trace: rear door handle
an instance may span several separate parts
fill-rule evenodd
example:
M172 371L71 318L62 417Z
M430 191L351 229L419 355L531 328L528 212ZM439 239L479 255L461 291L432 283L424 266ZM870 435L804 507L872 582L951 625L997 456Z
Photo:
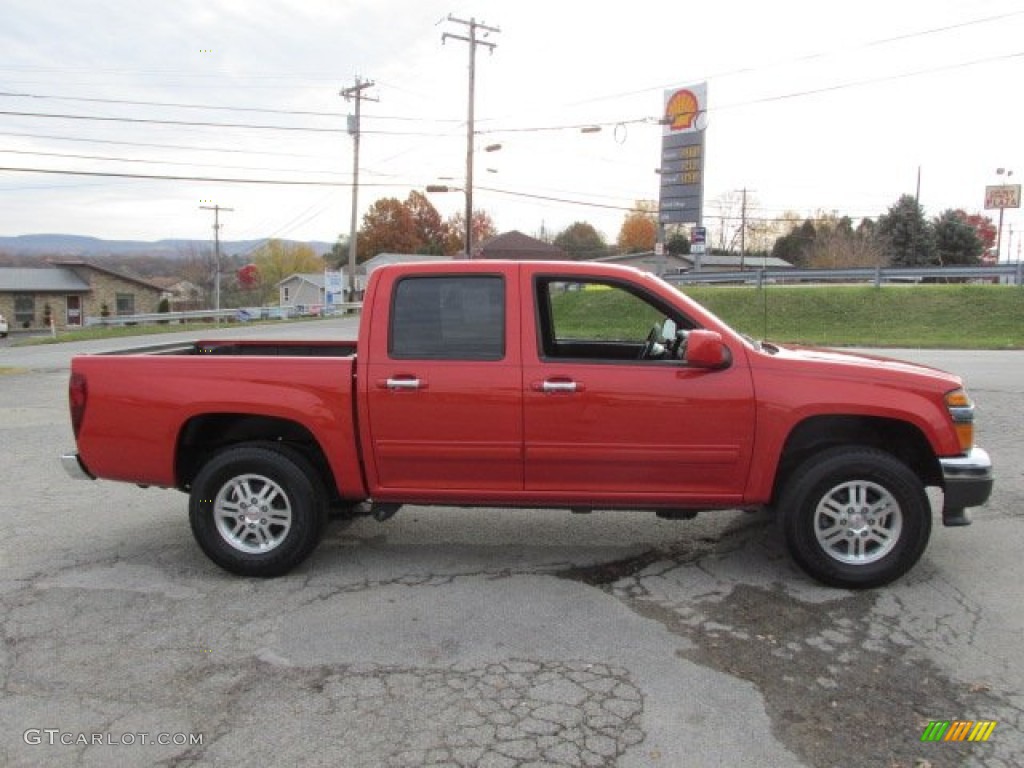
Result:
M583 391L583 385L571 380L544 380L546 381L534 384L534 389L546 393L571 393Z

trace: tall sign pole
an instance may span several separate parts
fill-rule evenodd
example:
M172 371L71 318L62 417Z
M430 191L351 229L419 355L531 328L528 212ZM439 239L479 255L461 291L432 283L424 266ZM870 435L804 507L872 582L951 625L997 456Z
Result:
M660 237L664 238L666 226L688 223L701 228L703 212L705 137L707 118L707 82L665 91L662 118L663 131L660 166L657 170L660 175L660 188L658 217ZM701 251L697 256L697 264L700 264Z
M997 185L986 186L985 193L985 202L984 206L986 210L999 209L999 219L996 244L996 265L1001 261L1001 246L1004 210L1008 208L1021 208L1021 184L1001 184ZM999 175L1005 174L1008 178L1013 175L1013 171L1003 168L998 168L995 172ZM1007 253L1007 262L1012 254Z
M339 93L347 100L355 100L355 116L349 116L348 125L348 133L354 137L352 198L349 247L348 252L349 301L356 302L357 294L356 265L359 170L359 163L361 104L363 99L378 101L363 95L362 91L375 85L372 81L364 81L356 77L355 85L349 88L344 89Z
M451 38L469 43L469 78L468 101L466 178L465 189L465 239L464 256L467 260L472 257L473 174L474 144L475 61L476 47L480 45L486 46L492 54L496 44L478 39L477 30L483 30L485 36L490 33L500 33L500 29L477 22L474 17L467 21L448 15L448 21L467 26L469 31L468 37L445 32L442 36L442 43Z

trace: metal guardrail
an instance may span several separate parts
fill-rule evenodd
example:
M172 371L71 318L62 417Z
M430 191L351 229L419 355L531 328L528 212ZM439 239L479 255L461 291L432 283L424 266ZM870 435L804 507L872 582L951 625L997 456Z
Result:
M754 284L760 287L767 282L869 282L878 287L883 283L893 283L920 282L926 279L981 279L1006 278L1018 286L1024 285L1024 261L990 266L961 266L902 268L798 269L761 269L755 267L741 271L691 271L682 273L661 275L665 280L674 283L694 284L701 283L735 283Z
M105 317L85 317L86 327L161 324L181 324L191 322L246 322L256 320L270 320L333 315L349 311L360 311L362 302L348 302L327 306L251 307L215 310L203 310L149 313L126 315L112 315Z

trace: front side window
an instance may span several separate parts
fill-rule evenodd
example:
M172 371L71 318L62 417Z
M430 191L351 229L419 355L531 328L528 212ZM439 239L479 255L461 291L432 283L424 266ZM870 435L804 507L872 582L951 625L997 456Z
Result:
M414 276L401 279L396 285L394 292L389 333L389 357L403 359L490 360L501 360L505 354L505 290L503 277L488 275L455 275L451 276Z
M635 288L611 281L568 281L555 278L539 278L536 283L540 353L543 358L564 359L624 361L677 359L685 333L694 325L658 299Z

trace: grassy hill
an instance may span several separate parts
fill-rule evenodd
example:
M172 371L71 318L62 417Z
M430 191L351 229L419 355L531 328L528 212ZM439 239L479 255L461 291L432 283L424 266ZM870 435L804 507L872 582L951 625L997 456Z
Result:
M862 286L768 286L764 289L742 286L686 286L683 292L716 314L733 328L756 338L829 346L866 346L999 349L1024 349L1024 287L970 284L964 285ZM615 325L632 326L637 319L623 316L626 307L607 306L615 294L597 291L565 295L574 305L571 312L587 325L597 319L605 324L611 317Z
M762 290L749 287L687 287L684 292L740 331L756 337L782 341L834 345L1006 349L1024 349L1024 287L968 284L963 285L865 286L769 286Z

